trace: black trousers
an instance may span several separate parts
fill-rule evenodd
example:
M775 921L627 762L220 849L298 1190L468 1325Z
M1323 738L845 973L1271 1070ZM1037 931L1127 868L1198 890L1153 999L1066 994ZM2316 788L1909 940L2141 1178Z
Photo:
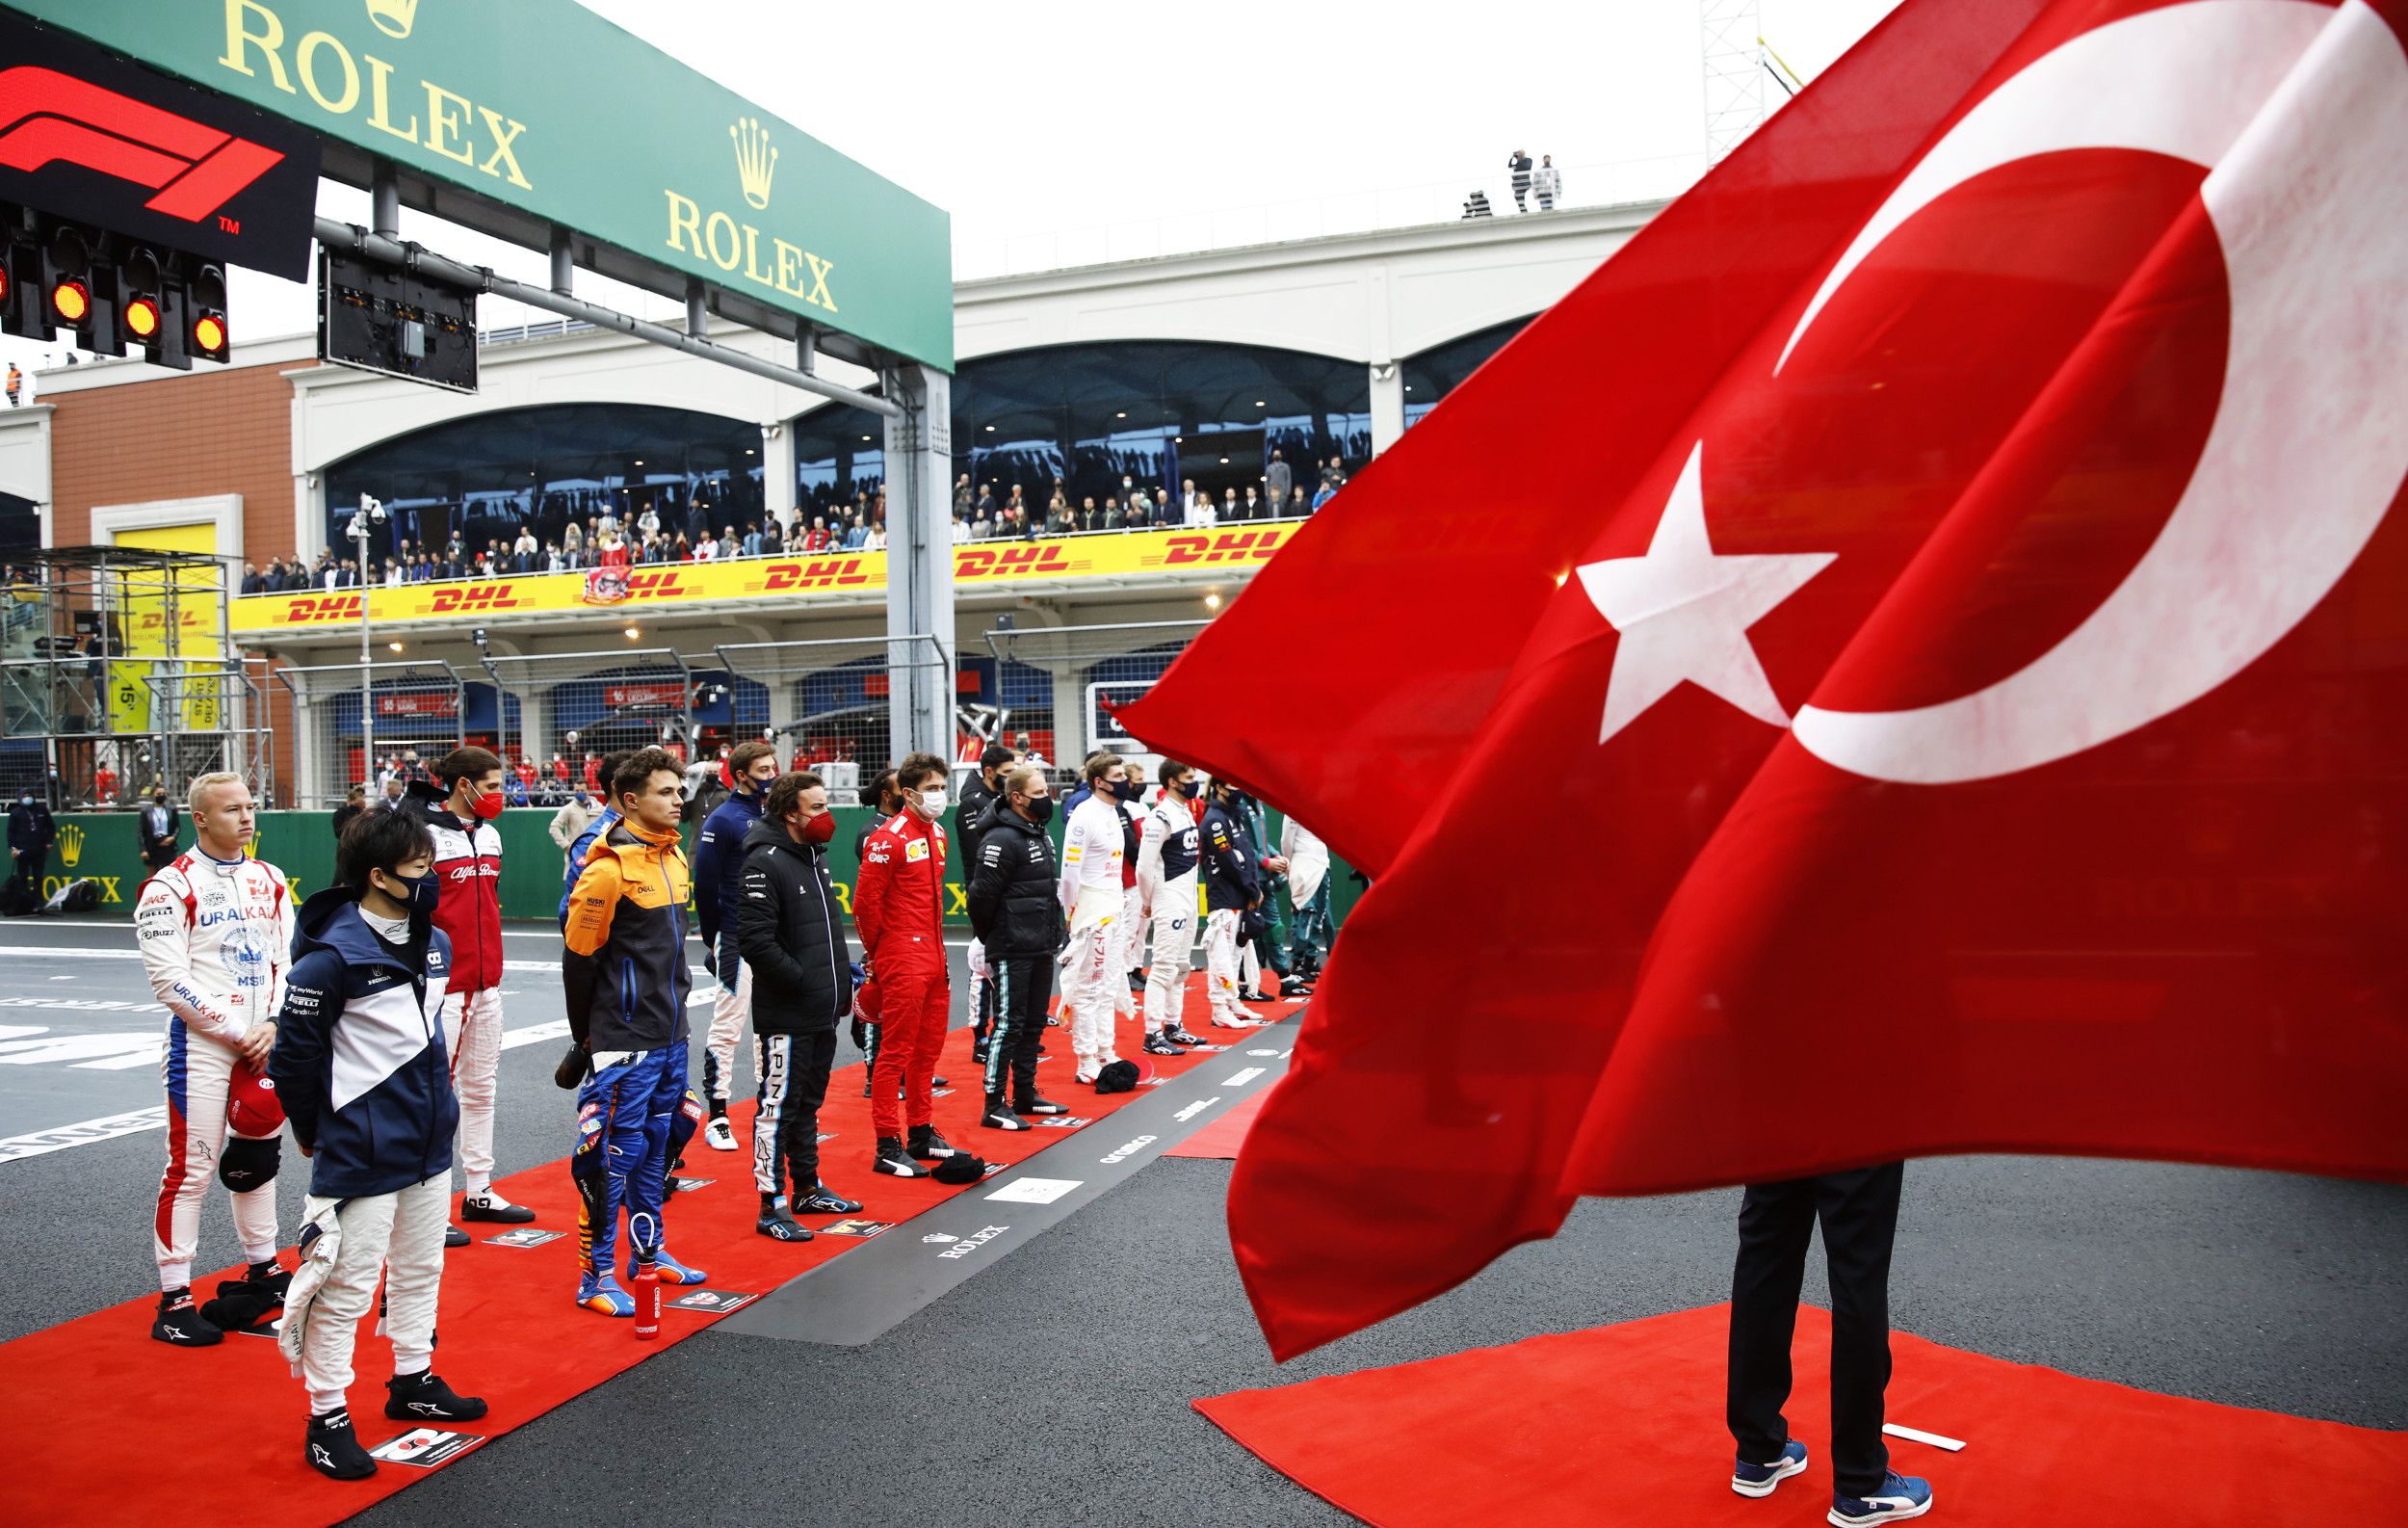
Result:
M819 1184L818 1114L824 1100L836 1046L834 1028L809 1034L756 1034L754 1044L758 1103L753 1127L753 1162L756 1190L764 1195L787 1192L781 1183L781 1169L791 1181L793 1194L804 1195Z
M1050 955L996 957L990 954L989 962L996 991L995 1032L989 1036L983 1089L989 1101L1004 1097L1007 1072L1010 1083L1009 1099L1017 1104L1035 1096L1035 1074L1056 962Z
M1885 1386L1890 1376L1888 1285L1904 1164L1894 1164L1747 1188L1739 1220L1740 1246L1734 1274L1728 1370L1727 1419L1741 1460L1756 1463L1775 1461L1790 1438L1782 1409L1792 1388L1791 1348L1806 1255L1817 1220L1820 1220L1832 1303L1831 1395L1833 1485L1840 1493L1862 1497L1877 1489L1888 1469L1888 1453L1882 1436Z

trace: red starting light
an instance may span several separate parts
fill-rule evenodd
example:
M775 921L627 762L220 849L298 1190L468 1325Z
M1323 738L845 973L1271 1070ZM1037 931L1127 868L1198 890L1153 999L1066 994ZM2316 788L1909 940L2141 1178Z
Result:
M5 303L9 297L13 288L13 284L4 262L0 262L0 303Z
M155 340L162 327L162 317L158 304L146 298L138 298L128 303L124 315L124 326L129 336L145 343Z
M196 350L214 356L221 355L226 347L228 336L224 322L215 315L204 314L193 325L193 338Z
M61 282L52 290L51 304L59 319L71 326L81 326L90 316L92 305L89 291L80 280L68 279Z

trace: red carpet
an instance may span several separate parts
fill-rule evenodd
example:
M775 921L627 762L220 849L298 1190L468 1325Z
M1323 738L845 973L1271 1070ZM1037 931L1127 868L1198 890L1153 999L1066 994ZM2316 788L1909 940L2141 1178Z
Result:
M1745 1500L1727 1488L1733 1450L1723 1421L1727 1308L1719 1305L1413 1363L1195 1401L1196 1408L1277 1470L1377 1528L1529 1528L1666 1523L1778 1528L1822 1523L1832 1488L1827 1457L1828 1314L1801 1308L1790 1422L1814 1462L1768 1499ZM1961 1454L1892 1437L1892 1467L1933 1481L1932 1520L1959 1528L2003 1528L2074 1521L2159 1528L2402 1523L2399 1481L2408 1473L2408 1436L2154 1394L1943 1347L1900 1332L1887 1409L1891 1422L1968 1442Z
M331 1524L434 1472L388 1462L369 1482L343 1484L321 1478L301 1458L306 1400L271 1340L234 1335L211 1349L175 1349L147 1337L155 1297L147 1297L0 1346L0 1387L19 1409L21 1439L0 1475L0 1523L270 1528ZM570 1233L536 1248L471 1246L450 1255L441 1298L436 1370L461 1391L489 1401L488 1418L461 1429L489 1437L527 1422L711 1324L715 1316L663 1309L660 1341L637 1343L631 1325L574 1307L577 1204L563 1159L501 1180L503 1194L538 1211L537 1228ZM675 1196L667 1212L668 1246L710 1276L706 1288L762 1294L861 1243L826 1235L806 1244L779 1244L755 1234L746 1099L732 1109L744 1149L726 1154L691 1143L684 1176L711 1178L709 1186ZM866 1205L863 1218L901 1223L965 1190L873 1174L867 1166L873 1138L859 1067L837 1072L821 1119L824 1179L838 1192ZM992 1161L1018 1162L1072 1133L1048 1127L1015 1135L983 1129L967 1029L950 1035L939 1068L955 1089L935 1102L938 1130ZM350 1404L363 1442L372 1447L408 1429L381 1415L391 1350L367 1322L359 1330ZM1051 1029L1039 1087L1081 1118L1098 1119L1144 1093L1100 1096L1071 1080L1067 1031ZM1199 1016L1189 1027L1215 1044L1243 1045L1246 1033L1214 1029ZM1150 1058L1169 1076L1218 1057L1193 1051L1187 1059ZM1124 1020L1118 1049L1139 1057L1139 1026ZM574 1116L562 1094L561 1134L566 1144ZM1204 1007L1200 976L1190 988L1191 1014ZM194 1280L204 1297L231 1271ZM480 1243L505 1227L467 1226ZM197 1455L190 1441L197 1425L209 1437ZM206 1213L225 1214L214 1193Z
M1276 1084L1242 1101L1184 1141L1166 1149L1163 1155L1178 1157L1235 1160L1264 1102L1276 1089Z

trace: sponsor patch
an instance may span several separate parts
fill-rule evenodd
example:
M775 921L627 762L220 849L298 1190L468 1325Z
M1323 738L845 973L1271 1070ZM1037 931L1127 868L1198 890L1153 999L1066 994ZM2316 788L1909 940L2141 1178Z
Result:
M905 860L911 863L929 858L929 850L928 841L924 839L915 839L908 842L905 848Z

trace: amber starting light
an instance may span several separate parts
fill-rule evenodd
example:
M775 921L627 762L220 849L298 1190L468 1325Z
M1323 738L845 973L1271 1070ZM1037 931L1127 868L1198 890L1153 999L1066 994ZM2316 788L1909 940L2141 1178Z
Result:
M146 342L155 338L160 331L162 321L160 310L155 303L148 299L136 299L126 306L124 322L127 332L134 338Z
M53 290L51 301L54 311L60 319L70 325L82 325L91 313L91 300L87 288L79 281L69 279L61 283Z

